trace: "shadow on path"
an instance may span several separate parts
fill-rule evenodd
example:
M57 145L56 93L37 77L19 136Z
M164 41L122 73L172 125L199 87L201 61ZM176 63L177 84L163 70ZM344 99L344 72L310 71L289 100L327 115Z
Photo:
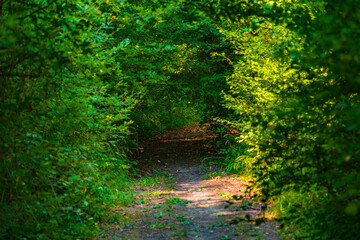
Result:
M209 139L214 135L204 127L194 125L180 130L169 131L151 141L143 148L139 158L140 166L151 166L166 172L177 180L172 190L152 197L151 202L134 206L125 210L128 220L128 224L118 229L106 232L107 236L114 239L234 239L279 239L276 223L267 221L259 226L254 225L254 219L264 218L261 204L256 204L250 199L234 202L231 196L243 194L247 182L243 178L224 175L210 178L215 171L219 172L216 167L201 163L200 159L214 157L214 153L208 144ZM233 203L229 205L229 200Z

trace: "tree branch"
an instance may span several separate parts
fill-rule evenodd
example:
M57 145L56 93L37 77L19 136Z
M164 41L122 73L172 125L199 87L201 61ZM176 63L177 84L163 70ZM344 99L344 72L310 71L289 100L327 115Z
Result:
M2 70L12 67L14 68L17 65L29 58L32 57L32 56L37 54L37 52L33 52L35 53L32 53L28 55L25 56L14 63L12 63L6 66L0 67L0 70Z
M18 20L22 20L27 18L37 13L38 12L47 8L56 1L53 1L51 2L45 6L43 7L41 7L33 12L23 17L17 18Z

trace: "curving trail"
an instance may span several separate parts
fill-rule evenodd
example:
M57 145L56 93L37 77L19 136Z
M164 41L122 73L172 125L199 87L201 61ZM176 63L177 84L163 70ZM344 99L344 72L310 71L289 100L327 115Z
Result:
M232 198L233 195L242 196L246 187L246 180L239 177L224 175L215 165L203 164L199 161L205 157L213 157L211 150L207 143L212 134L205 129L194 125L180 130L169 131L148 143L139 157L144 160L150 160L157 165L157 169L161 168L176 180L173 189L169 191L161 190L151 196L151 201L138 204L126 209L122 209L126 224L119 226L113 226L112 230L105 231L106 238L111 239L229 239L279 239L277 232L277 224L269 219L257 227L254 220L264 218L264 211L261 210L262 204L256 203L248 197L237 201ZM140 197L142 193L140 188Z

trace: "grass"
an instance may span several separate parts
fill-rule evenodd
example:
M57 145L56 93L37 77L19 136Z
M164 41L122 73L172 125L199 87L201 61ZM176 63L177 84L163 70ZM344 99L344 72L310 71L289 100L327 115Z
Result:
M204 179L211 179L216 178L214 179L220 178L226 174L220 171L215 171L213 172L208 173L203 176Z
M228 198L232 198L232 195L225 193L219 193L218 196Z
M148 197L141 197L140 202L141 203L143 203L148 202L152 200L152 198Z
M163 216L163 213L161 212L157 213L154 213L154 217L155 219L160 218L164 217Z
M114 195L114 205L110 207L114 210L109 211L109 214L105 218L108 223L113 224L117 224L118 226L122 226L126 225L130 221L127 218L131 217L133 214L121 216L125 212L119 210L130 205L137 204L147 204L153 201L153 196L156 197L172 194L166 191L173 189L175 179L165 172L166 171L160 172L154 170L154 174L150 174L146 175L141 178L137 179L133 179L128 185L117 191ZM179 199L172 199L165 208L165 211L169 211L173 208L172 204L176 203L183 204L188 203ZM155 205L150 208L143 208L141 212L150 212L154 209L161 208L161 205ZM164 226L159 223L154 223L151 227L163 229L169 229L168 227ZM154 215L155 219L163 217L161 212ZM139 191L134 191L134 189L139 189L139 186L143 190ZM107 228L110 226L106 226L103 228Z
M197 232L201 231L200 230L196 228L193 228L189 231Z
M205 174L201 177L204 179L214 179L220 178L227 175L227 172L223 169L222 168L220 169L217 167L218 165L216 162L214 166L213 166L209 163L207 163L207 166L203 166L201 169L201 172L205 172Z
M161 191L153 190L155 191L151 191L145 194L151 195L157 197L159 197L165 195L169 195L172 193L168 192Z
M168 203L175 204L180 204L185 205L189 203L188 201L182 200L179 198L170 198L166 199L167 204Z
M189 218L189 216L179 215L175 217L176 220L182 222L183 222Z
M230 224L223 222L219 222L219 223L209 226L207 226L207 229L215 229L219 227L227 226Z
M180 231L182 232L174 233L171 235L174 237L187 237L188 236L188 232L185 230Z
M154 187L160 185L164 185L164 188L167 190L172 190L174 186L175 180L174 178L164 173L167 173L165 172L164 172L160 174L151 175L153 174L146 175L138 181L138 185L139 185L142 187Z

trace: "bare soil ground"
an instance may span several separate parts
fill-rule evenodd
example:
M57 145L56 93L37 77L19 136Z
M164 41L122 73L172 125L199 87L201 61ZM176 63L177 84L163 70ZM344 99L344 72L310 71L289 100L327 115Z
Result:
M151 141L143 147L142 152L139 156L140 166L155 166L159 173L170 179L174 179L173 189L168 190L165 186L153 188L149 195L149 188L139 186L137 194L141 200L133 206L117 210L122 212L123 220L121 224L115 224L104 226L104 235L109 239L229 239L279 239L276 223L265 216L264 204L256 202L249 197L244 197L247 181L243 178L223 174L216 166L202 163L200 159L209 158L215 155L207 143L213 134L207 130L207 126L201 127L195 125L179 130L169 131ZM241 196L241 200L235 201L232 195ZM259 225L255 224L264 221Z

